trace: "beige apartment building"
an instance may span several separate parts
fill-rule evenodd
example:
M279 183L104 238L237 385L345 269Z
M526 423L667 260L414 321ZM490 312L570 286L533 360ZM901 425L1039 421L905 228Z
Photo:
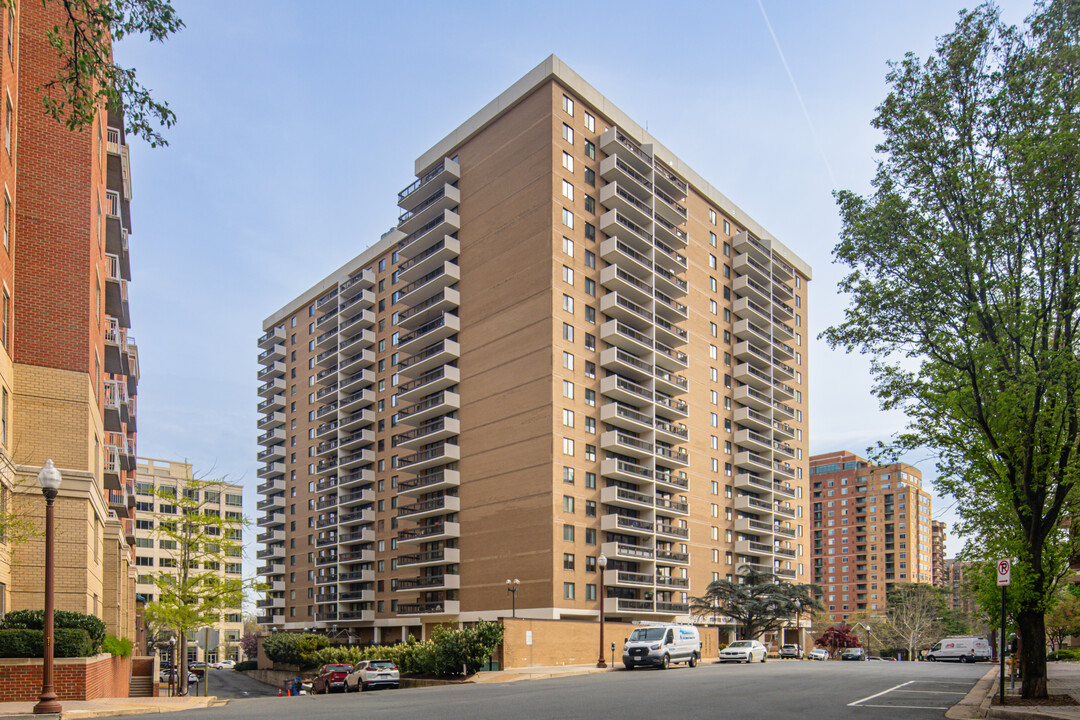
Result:
M178 497L190 492L187 481L192 477L192 467L189 463L145 458L139 457L137 461L135 492L138 515L136 522L136 546L137 592L148 602L155 600L158 589L154 581L157 575L175 573L176 564L172 542L155 534L154 527L157 518L177 511L176 506L169 506L158 494L162 489ZM213 642L213 636L200 631L189 638L188 661L214 662L227 659L238 661L240 657L239 643L243 628L242 609L237 608L223 616L213 628L217 633L217 643ZM203 509L218 512L221 517L242 519L242 485L226 484L219 488L204 490ZM219 567L222 578L240 579L242 575L242 557L237 556Z
M823 603L832 621L846 620L852 614L884 615L887 607L886 594L895 583L931 583L933 578L931 538L931 496L921 487L922 479L920 470L903 463L878 466L846 450L810 456L810 487L812 508L813 558L813 582L823 588Z
M260 574L270 589L259 604L261 624L276 629L314 628L376 642L425 635L431 625L509 616L549 619L596 619L602 606L615 621L689 619L689 599L748 564L793 582L810 582L806 454L807 292L809 266L553 55L414 161L416 180L397 194L398 227L263 321L259 359Z

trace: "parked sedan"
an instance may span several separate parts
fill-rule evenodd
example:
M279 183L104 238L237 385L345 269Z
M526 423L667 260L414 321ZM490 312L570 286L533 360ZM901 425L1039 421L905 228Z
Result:
M866 660L866 656L864 652L861 648L848 648L843 651L840 657L841 661L861 661Z
M227 659L219 661L211 666L216 669L233 669L235 666L235 661Z
M748 663L754 661L766 662L767 649L760 641L754 640L738 640L730 644L719 653L719 662L743 662Z
M347 664L329 664L323 666L316 677L312 681L312 694L325 694L335 689L345 691L345 677L352 671L353 667Z
M358 663L352 671L345 678L345 692L360 690L366 690L378 687L387 687L398 688L400 684L400 678L399 671L393 661L387 660L369 660Z
M816 648L810 652L808 656L809 659L814 660L823 661L828 660L829 656L828 651L822 648Z

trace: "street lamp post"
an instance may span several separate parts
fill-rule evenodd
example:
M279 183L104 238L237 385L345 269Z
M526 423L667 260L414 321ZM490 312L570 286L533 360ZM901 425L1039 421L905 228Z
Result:
M178 683L177 669L175 663L175 649L176 641L175 637L170 637L169 642L170 651L169 654L170 667L169 674L169 692L170 696L175 696L174 685Z
M62 478L61 474L54 466L53 461L49 458L38 474L37 478L46 501L45 576L44 627L42 687L38 703L33 708L34 714L59 713L63 710L54 689L54 503Z
M516 595L520 584L520 580L516 578L506 580L507 588L507 592L512 595L512 617L516 619Z
M796 614L796 637L800 654L802 652L803 648L800 623L801 617L801 601L797 599L795 600Z
M867 658L869 658L871 651L871 629L868 623L863 623L862 625L867 632Z
M608 560L605 555L601 554L598 558L597 563L599 567L600 581L600 593L599 597L600 611L599 656L597 668L606 668L607 664L605 660L604 647L604 633L605 611L604 607L605 603L604 573Z

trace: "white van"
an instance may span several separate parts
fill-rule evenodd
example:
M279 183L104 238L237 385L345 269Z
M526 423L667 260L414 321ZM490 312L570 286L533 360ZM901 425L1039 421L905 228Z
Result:
M624 667L628 670L640 665L657 666L666 670L671 663L684 662L694 668L700 659L702 645L697 628L693 625L679 624L656 624L636 628L624 644L623 657Z
M974 636L955 636L946 638L935 644L925 658L930 661L956 661L964 663L990 660L992 655L989 643L986 638Z

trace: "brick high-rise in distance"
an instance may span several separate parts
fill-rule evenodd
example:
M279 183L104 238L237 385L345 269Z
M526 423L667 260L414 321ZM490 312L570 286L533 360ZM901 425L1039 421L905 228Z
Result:
M260 343L260 543L261 573L270 590L259 603L261 623L278 629L327 628L369 641L424 635L431 624L508 616L514 599L519 618L595 618L603 571L607 617L628 620L688 618L688 598L750 564L793 582L809 582L810 554L806 532L806 264L554 56L549 58L415 161L416 181L398 193L399 226L266 319Z
M888 591L896 583L932 583L931 520L931 497L921 486L922 479L920 470L902 463L878 466L850 452L841 451L810 456L810 477L813 566L813 582L824 590L823 605L833 621L846 620L851 614L885 615Z
M134 513L135 398L138 376L137 349L126 331L131 325L126 286L130 278L129 248L131 179L122 113L101 108L89 127L74 133L44 113L39 89L59 72L62 63L49 43L46 31L67 21L60 4L9 3L2 13L0 175L3 185L0 275L0 512L42 523L45 503L35 476L46 459L52 458L64 477L56 503L56 608L98 615L112 634L135 639ZM43 538L37 535L21 542L11 533L0 538L0 611L44 607Z

